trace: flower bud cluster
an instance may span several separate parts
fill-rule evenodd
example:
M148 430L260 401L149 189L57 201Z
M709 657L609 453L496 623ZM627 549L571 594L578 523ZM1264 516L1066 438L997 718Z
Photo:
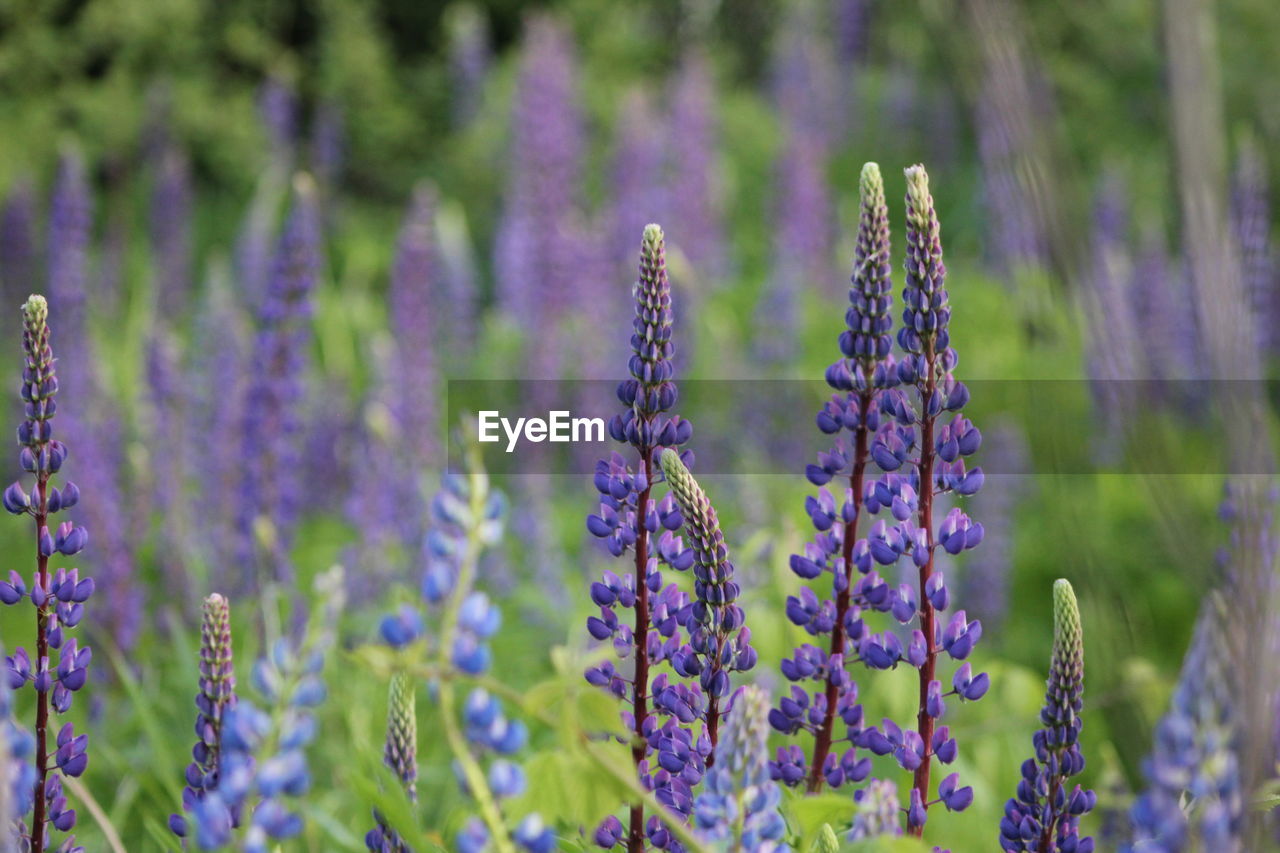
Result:
M183 811L188 814L194 811L199 801L218 788L223 727L226 714L236 705L235 681L229 607L228 599L215 592L204 600L201 630L200 668L200 690L195 701L198 711L195 724L197 740L192 752L192 763L188 765L185 775L186 785L183 792ZM187 819L174 813L169 820L170 829L180 837L185 837L188 830ZM232 825L239 825L239 813L232 813Z
M311 778L305 750L317 733L315 710L328 696L323 676L326 654L333 645L338 617L346 603L342 568L336 566L316 579L317 598L323 603L312 616L301 640L276 639L269 654L255 662L250 679L262 702L261 706L242 697L223 710L216 787L194 802L192 809L193 831L197 845L204 850L234 849L248 853L267 853L279 841L300 835L304 820L290 805L289 799L304 796L311 788Z
M1034 735L1035 757L1024 762L1016 796L1008 801L1000 828L1000 844L1004 851L1038 851L1042 853L1090 853L1094 848L1093 838L1079 836L1079 819L1094 807L1097 798L1093 791L1076 786L1068 791L1069 779L1083 771L1085 763L1079 744L1083 703L1083 640L1078 606L1070 582L1060 578L1054 585L1054 614L1055 636L1044 707L1041 712L1042 729Z
M384 753L384 762L395 774L411 800L416 800L417 756L416 693L413 679L407 673L398 673L393 676L389 690L386 739ZM411 853L411 849L375 808L374 813L375 827L366 834L365 840L367 848L375 853Z

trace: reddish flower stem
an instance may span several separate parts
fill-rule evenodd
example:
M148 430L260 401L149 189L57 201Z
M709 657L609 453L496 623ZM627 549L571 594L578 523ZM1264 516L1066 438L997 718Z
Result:
M31 831L31 849L37 851L44 850L46 826L46 804L44 792L48 771L47 735L49 715L49 699L47 691L37 691L36 727L36 774L33 821ZM40 550L41 533L47 525L48 514L46 493L49 474L43 471L37 474L37 504L33 509L36 536L37 580L42 589L47 589L49 584L48 559ZM47 629L49 601L45 601L37 610L37 631L36 656L33 662L38 676L41 664L49 655Z
M647 577L648 553L648 531L645 522L651 490L651 448L641 448L641 469L647 486L639 495L637 505L638 520L635 547L635 567L636 599L633 638L636 656L633 690L634 727L632 749L632 757L637 770L645 758L646 746L643 725L648 715L649 661L647 651L647 639L650 623ZM644 819L644 805L637 802L630 805L628 841L628 853L645 853Z
M927 561L919 570L920 623L926 646L926 659L919 671L919 703L916 727L924 745L925 757L914 773L913 789L919 791L921 804L927 815L932 757L932 739L935 721L927 712L928 689L935 676L937 652L935 644L935 610L927 595L927 584L933 572L934 554L934 534L932 520L934 490L933 481L935 416L927 415L927 407L936 387L934 344L928 343L925 348L926 380L921 401L922 415L919 476L920 488L918 522L926 536ZM920 838L923 834L923 826L912 828L910 834Z
M853 549L857 536L857 528L860 520L864 474L868 455L868 434L866 423L872 393L867 392L860 395L860 412L859 425L855 432L855 455L850 479L854 504L853 518L845 524L843 535L844 588L837 595L835 624L832 634L830 655L845 653L846 638L845 619L851 605L853 576ZM815 735L815 743L807 789L811 794L820 791L824 783L823 766L831 749L838 696L838 687L829 674L826 687L826 708L823 721Z

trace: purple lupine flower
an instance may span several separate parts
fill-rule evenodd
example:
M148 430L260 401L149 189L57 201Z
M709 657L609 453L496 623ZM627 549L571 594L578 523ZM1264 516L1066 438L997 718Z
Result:
M339 103L327 98L317 106L312 122L310 162L312 171L325 194L332 196L341 180L346 144L346 135L343 113Z
M696 736L690 724L706 714L707 702L698 684L685 684L655 669L668 661L678 677L700 663L685 651L680 630L693 606L675 584L664 585L660 563L682 572L693 566L695 555L676 534L684 520L671 494L656 502L650 495L662 475L654 456L659 448L677 448L690 440L693 427L678 416L666 416L678 399L671 360L674 353L670 284L666 274L663 235L658 225L648 225L642 240L629 368L632 378L622 381L616 391L625 411L611 419L608 430L614 440L631 447L638 458L632 463L617 452L597 464L594 484L601 497L598 512L587 517L587 528L615 557L634 556L633 571L622 576L608 571L591 588L591 598L601 611L587 620L588 631L597 642L611 641L619 659L632 661L633 679L625 681L611 660L584 673L588 682L611 692L624 703L623 721L635 737L631 756L641 780L679 820L686 819L693 805L692 787L700 777L713 745L705 730ZM626 830L616 816L607 818L594 835L597 845L608 848L624 842L633 851L646 843L674 851L678 846L657 814L645 819L643 805L632 803ZM623 624L618 610L634 612L633 625Z
M1041 851L1045 853L1093 853L1094 839L1079 836L1079 820L1096 806L1096 794L1078 785L1069 790L1070 779L1083 771L1085 763L1079 742L1084 680L1084 648L1079 610L1071 584L1063 578L1054 583L1054 640L1044 707L1039 715L1043 727L1034 734L1035 757L1024 762L1016 796L1008 801L1000 828L1000 847L1006 851ZM977 678L971 679L967 663L958 671L953 682L960 695L977 689Z
M235 683L229 605L225 597L215 592L205 599L201 625L200 669L199 690L195 702L198 710L195 727L198 739L192 751L192 761L185 773L186 785L183 792L183 813L191 814L204 797L218 788L224 717L236 703ZM188 820L181 815L171 814L168 827L179 837L186 837L188 830ZM238 825L240 815L232 814L232 825Z
M0 291L6 305L19 302L28 286L37 279L40 254L36 220L36 195L34 186L30 179L24 177L18 179L10 188L0 212Z
M393 676L389 690L384 762L395 774L411 801L416 799L417 757L416 695L413 678L404 673L398 673ZM384 818L375 810L373 815L377 826L366 834L366 847L376 853L412 853L395 830L388 826Z
M889 225L882 178L877 163L866 163L860 177L860 218L845 329L838 338L841 356L826 372L827 383L837 392L817 415L817 425L824 434L851 433L852 447L842 438L805 470L808 480L821 488L818 498L808 497L805 507L818 533L812 542L791 558L790 567L801 579L814 580L829 570L832 574L832 598L821 601L809 587L787 600L787 618L816 638L831 636L826 649L807 643L782 664L783 674L795 685L770 716L772 726L787 735L812 726L816 742L809 762L800 746L781 747L771 769L772 776L790 786L806 783L810 792L864 780L870 770L870 758L858 758L854 742L862 732L862 707L858 704L857 687L845 665L865 631L861 616L862 608L886 609L888 587L865 560L865 540L858 539L870 439L880 426L879 395L897 381L891 349L891 274ZM834 733L838 716L852 742L842 755L833 754ZM847 475L849 481L839 507L827 484ZM897 498L905 506L915 501L909 488L897 488ZM812 679L821 682L822 688L811 695L802 685ZM855 582L854 567L867 576Z
M192 514L203 521L196 529L193 544L217 585L230 584L229 568L235 564L236 550L232 543L239 503L241 445L226 438L236 434L244 422L243 405L246 398L248 333L245 318L229 292L229 284L220 275L214 275L206 286L202 304L196 318L187 377L191 397L187 432L189 445L202 450L191 455L188 472L194 483Z
M1156 726L1154 747L1143 766L1148 785L1131 810L1132 837L1119 848L1121 853L1141 853L1151 850L1179 853L1196 849L1235 853L1241 850L1245 808L1238 753L1240 742L1238 709L1226 677L1231 667L1222 622L1226 608L1220 595L1212 594L1206 599L1169 710Z
M54 831L67 832L75 825L76 815L63 794L62 777L78 777L87 769L87 734L76 735L72 723L66 723L59 730L52 748L47 739L51 712L64 715L72 706L73 694L84 686L92 653L66 634L83 619L85 603L96 586L91 578L81 578L77 568L53 570L49 563L58 555L71 558L87 545L87 531L66 520L50 531L51 516L78 504L80 488L67 481L60 490L50 482L67 459L67 447L53 436L52 420L57 410L56 398L59 388L48 323L48 306L44 296L32 295L23 306L25 363L21 392L26 414L18 429L21 468L35 477L29 492L19 480L5 490L2 503L11 514L29 516L35 520L37 561L30 588L20 573L12 570L7 581L0 581L0 602L12 606L28 598L37 610L37 637L34 657L21 646L7 659L9 686L16 690L31 682L36 693L35 795L30 833L22 839L32 850L43 850ZM70 836L61 848L71 853L83 853Z
M987 251L1005 276L1026 269L1043 269L1049 262L1046 235L1040 233L1039 220L1033 208L1034 200L1020 170L1019 127L1012 125L1019 119L1006 115L1000 108L1001 100L994 89L986 88L978 96L976 108L976 123L978 131L978 152L982 170L983 202L990 227ZM1000 85L1000 81L989 81L989 85Z
M976 701L986 692L986 674L972 675L968 664L963 664L965 690L953 679L953 689L945 691L936 666L941 651L957 662L966 661L982 634L982 624L953 607L944 576L935 566L938 547L953 556L978 546L984 529L956 505L940 521L935 519L938 496L949 493L960 499L975 494L984 482L982 468L966 469L965 460L980 447L981 433L960 412L970 397L967 388L952 375L959 359L948 338L950 314L938 220L924 167L907 168L905 285L898 343L905 354L897 364L898 387L885 391L881 400L882 421L870 454L885 474L867 489L864 499L873 516L886 508L892 517L874 523L865 542L855 545L856 559L869 567L872 562L891 567L906 555L918 569L919 587L869 588L865 577L860 585L868 600L906 625L920 620L905 648L895 633L865 633L857 644L860 658L873 669L888 669L903 659L918 670L920 702L914 728L903 728L890 720L863 730L858 743L879 755L891 754L913 778L906 824L909 834L921 836L930 804L930 774L935 761L947 765L956 759L957 748L948 726L936 725L946 710L945 696L956 695L960 701ZM961 811L970 804L954 773L939 785L940 802L950 811ZM952 611L945 625L938 613Z
M472 364L471 359L477 344L478 311L480 298L476 260L465 220L460 209L455 207L437 220L437 238L440 254L440 268L445 286L432 291L439 297L433 311L447 357L443 359L445 368Z
M258 113L269 140L271 157L274 162L287 166L293 159L299 133L299 106L297 93L292 84L281 76L273 73L266 77L258 92Z
M288 557L301 507L300 487L304 400L311 334L312 296L320 270L320 233L314 186L302 178L295 183L292 208L276 254L272 280L260 310L259 325L250 363L252 372L243 414L242 476L237 519L240 564L251 573L257 568L257 583L288 580L292 573Z
M169 323L180 322L186 311L192 284L193 251L192 240L192 181L189 161L184 152L176 146L168 146L161 155L153 180L150 214L150 235L152 256L155 264L153 272L154 290L160 317Z
M76 150L68 150L61 156L49 211L49 224L47 233L48 297L51 308L64 330L63 363L63 384L77 394L86 394L92 386L87 350L89 343L86 321L87 279L87 256L91 239L92 207L89 184L83 159Z
M1088 329L1091 336L1090 356L1087 367L1095 399L1107 431L1107 445L1112 445L1128 419L1130 402L1118 383L1138 377L1138 366L1134 345L1140 338L1125 287L1129 280L1131 265L1127 245L1128 214L1123 189L1117 176L1108 174L1100 187L1095 201L1093 236L1093 264L1084 295Z
M859 65L865 62L871 39L871 22L874 3L870 0L839 0L835 3L834 22L838 57L845 66Z
M673 244L687 259L700 279L716 281L727 272L723 216L716 160L718 125L716 116L717 100L709 61L703 53L691 50L683 58L671 87L669 119L665 122L670 129L667 155L670 186L668 202Z
M821 146L794 126L776 168L776 219L780 224L774 231L773 262L757 314L761 321L755 332L757 356L765 363L776 367L790 363L794 358L801 331L798 311L801 293L814 283L832 279L833 233L833 216Z
M445 23L448 34L448 61L450 73L453 119L456 127L466 127L479 111L485 82L492 59L488 21L483 8L470 4L454 4L447 10Z
M236 289L240 301L251 311L260 311L271 277L272 246L275 236L276 215L283 187L277 173L269 171L260 177L255 192L241 222L234 248L234 265Z
M17 723L13 716L12 691L8 679L0 679L0 750L4 750L0 757L0 818L7 830L0 835L0 853L18 853L18 840L7 829L23 818L32 809L37 778L36 769L32 761L36 743L31 733Z
M609 257L627 257L632 251L635 233L649 223L662 219L667 207L665 185L655 177L662 175L664 167L666 128L652 101L644 91L632 90L626 96L620 109L615 130L611 175L612 184L609 241Z
M851 841L865 840L885 836L900 836L902 832L900 824L901 809L895 784L888 780L872 779L862 788L855 792L856 810L847 839Z
M1238 148L1236 168L1232 180L1232 223L1239 250L1241 267L1246 291L1257 327L1260 352L1272 354L1280 351L1280 334L1276 330L1276 323L1280 316L1280 276L1270 239L1271 223L1270 197L1266 159L1251 140Z
M963 566L961 577L961 598L987 629L997 631L1007 617L1014 564L1015 510L1026 498L1032 487L1029 453L1022 431L1014 422L1003 422L984 432L983 449L988 471L999 472L987 475L988 483L996 488L985 488L972 498L972 506L983 519L985 534L982 548L972 553Z
M398 400L394 414L405 443L406 460L415 475L428 467L439 463L439 428L436 401L439 394L435 354L442 325L434 310L441 300L433 297L440 285L436 259L435 220L435 194L428 186L420 186L415 191L399 235L392 269L388 300L398 364Z
M736 694L726 719L723 736L714 753L714 769L708 770L705 788L695 802L695 822L705 840L724 845L727 850L754 851L758 853L789 853L791 848L785 843L786 824L779 810L781 791L769 777L767 751L769 702L767 693L757 686L749 685Z
M500 307L519 324L527 338L529 375L535 378L555 378L562 366L557 335L552 332L569 304L586 304L574 236L581 205L580 164L584 161L585 138L577 91L577 66L570 35L563 25L548 17L529 17L512 121L512 144L509 188L495 244L495 267Z
M830 28L818 18L816 5L800 3L786 5L783 22L773 50L771 81L773 99L791 132L812 141L823 160L829 153L841 124L837 83L838 73L833 53Z

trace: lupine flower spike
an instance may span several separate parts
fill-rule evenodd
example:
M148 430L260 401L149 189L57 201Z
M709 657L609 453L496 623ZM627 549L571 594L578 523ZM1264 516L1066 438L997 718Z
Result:
M1079 743L1084 678L1083 641L1079 611L1071 583L1060 578L1054 585L1054 641L1044 707L1041 712L1042 729L1034 735L1035 757L1024 762L1016 796L1008 801L1000 828L1000 845L1004 851L1035 851L1039 853L1090 853L1094 848L1093 838L1079 836L1078 821L1096 805L1095 792L1079 787L1069 788L1070 778L1082 772L1085 762Z
M853 742L838 756L832 746L860 735L863 711L857 700L857 688L845 665L860 656L856 645L864 639L863 609L887 609L887 589L866 558L866 542L858 539L871 441L880 425L879 396L897 382L892 355L889 221L881 174L876 163L865 164L860 179L861 212L845 330L838 339L842 356L827 369L826 380L836 393L817 415L817 426L825 434L838 436L836 444L805 469L808 480L820 489L819 496L807 498L806 509L817 532L803 553L791 556L791 570L803 580L813 580L830 571L832 575L832 597L821 602L809 587L787 600L787 618L816 638L830 637L825 649L807 643L782 665L784 676L796 684L770 716L773 727L788 735L804 730L813 732L814 747L806 768L805 752L798 746L781 748L771 768L774 777L788 785L806 784L810 792L864 780L870 770L870 758L858 758ZM910 511L916 499L911 485L894 483L894 498L900 510ZM848 483L839 507L827 485L846 477ZM847 738L836 738L837 717L847 727ZM813 679L822 687L811 694L800 685ZM855 566L865 577L855 580Z
M84 603L94 591L94 580L80 577L78 568L52 570L49 562L59 554L70 558L87 545L87 530L65 520L52 532L49 526L53 514L76 506L80 489L68 481L60 490L52 485L52 476L58 473L67 457L67 447L53 437L52 420L57 409L58 383L50 340L47 303L43 296L32 295L23 306L25 366L21 388L26 418L18 427L22 469L35 477L29 492L17 481L3 493L3 506L14 515L29 515L34 521L36 568L29 591L24 577L11 569L8 581L0 581L0 602L12 606L28 598L37 610L36 652L33 658L23 646L7 657L9 686L16 691L30 682L36 692L34 812L29 834L22 830L31 850L44 850L54 831L67 832L76 824L76 814L63 794L62 777L79 777L87 767L87 734L76 735L71 722L61 726L50 749L50 711L64 715L71 707L74 692L85 686L91 651L65 635L78 624L84 615ZM71 835L59 848L60 853L79 851ZM50 661L55 650L58 654L56 664Z
M491 491L475 445L469 449L466 475L447 475L431 504L432 528L427 539L421 594L434 611L432 623L441 626L426 644L439 677L434 689L445 737L453 755L460 788L474 801L480 814L466 822L451 847L461 853L549 853L557 847L554 833L535 812L509 827L501 801L522 794L527 782L522 768L511 759L528 741L524 723L507 717L499 699L481 687L472 688L459 709L455 680L458 676L478 676L487 672L493 659L489 641L501 625L501 611L475 585L477 566L483 551L501 541L506 502L501 492ZM412 796L413 752L412 704L394 686L386 758ZM383 619L379 628L383 641L396 648L406 648L422 640L427 626L418 608L406 605ZM366 837L371 849L396 851L402 848L389 845L388 829L380 828L383 838ZM374 839L385 846L373 847Z
M395 774L411 800L416 799L417 757L416 694L412 677L405 673L398 673L393 676L389 691L387 725L384 762ZM396 831L388 826L384 818L375 810L374 816L377 826L366 835L366 847L376 853L413 853Z
M224 719L236 700L229 606L227 598L215 593L205 599L202 618L200 660L200 690L195 699L197 710L195 729L198 739L192 751L192 762L185 771L186 786L183 792L183 812L191 814L207 793L217 790ZM189 828L187 818L174 813L169 820L170 829L180 837L186 837ZM232 826L239 824L239 814L231 814Z
M700 833L710 844L710 849L727 853L788 853L790 847L785 843L786 825L778 809L781 791L769 775L767 746L769 705L767 695L759 686L744 687L735 697L726 719L723 736L716 748L714 767L707 772L704 789L697 799L694 818Z
M1120 853L1189 853L1193 851L1236 853L1243 850L1241 837L1245 805L1240 780L1238 708L1226 678L1230 668L1222 622L1226 611L1225 602L1216 594L1205 601L1169 710L1157 725L1154 746L1143 767L1149 785L1136 801L1131 811L1132 840L1120 847Z
M596 641L609 641L632 676L629 681L610 660L585 672L586 681L609 691L624 703L623 722L632 735L632 759L642 782L680 821L688 820L693 804L692 789L700 780L713 746L706 726L695 735L694 721L706 721L709 705L698 683L688 684L679 679L700 679L706 671L705 658L682 636L682 628L708 638L687 596L675 584L665 585L659 565L686 572L699 559L677 534L685 520L673 494L654 500L653 486L664 478L655 455L660 447L672 452L692 438L692 426L678 416L665 415L677 402L673 365L671 289L665 266L664 236L661 227L651 224L643 232L629 368L632 377L621 382L616 392L625 409L608 423L611 438L632 448L633 460L616 453L597 463L594 484L600 495L599 510L587 518L587 528L616 558L631 554L633 571L621 576L608 570L591 587L591 599L601 610L587 621L587 630ZM626 827L616 816L607 817L594 834L596 844L607 849L623 843L630 853L653 848L675 850L680 847L658 816L645 817L643 804L632 803ZM722 558L708 540L702 560L718 563ZM632 625L623 624L618 609L633 611ZM668 662L678 679L655 669ZM728 678L708 676L724 688ZM705 594L716 595L709 584L702 584ZM688 451L682 458L686 466L693 461ZM705 601L696 612L707 613Z
M303 829L303 817L291 809L289 799L306 795L311 783L305 750L318 729L313 711L328 696L323 676L326 653L333 644L338 617L345 605L343 570L336 566L316 577L315 592L320 604L311 615L300 643L281 638L272 643L269 654L255 662L251 681L264 703L263 708L242 697L223 712L215 788L206 787L203 797L195 801L192 811L196 844L202 850L234 850L243 853L268 853L277 841L297 836Z

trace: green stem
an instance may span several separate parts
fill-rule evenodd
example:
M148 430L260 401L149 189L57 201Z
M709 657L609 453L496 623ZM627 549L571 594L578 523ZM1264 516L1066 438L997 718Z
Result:
M517 853L496 800L489 787L484 773L468 746L457 724L454 708L455 699L451 675L455 674L449 660L449 651L452 647L457 629L459 612L466 595L472 586L480 553L483 547L480 532L486 507L487 481L480 469L478 448L469 448L470 512L471 523L467 531L466 549L460 560L452 594L444 611L436 664L441 675L438 697L447 740L462 771L471 795L476 802L482 818L489 829L490 839L497 853Z

